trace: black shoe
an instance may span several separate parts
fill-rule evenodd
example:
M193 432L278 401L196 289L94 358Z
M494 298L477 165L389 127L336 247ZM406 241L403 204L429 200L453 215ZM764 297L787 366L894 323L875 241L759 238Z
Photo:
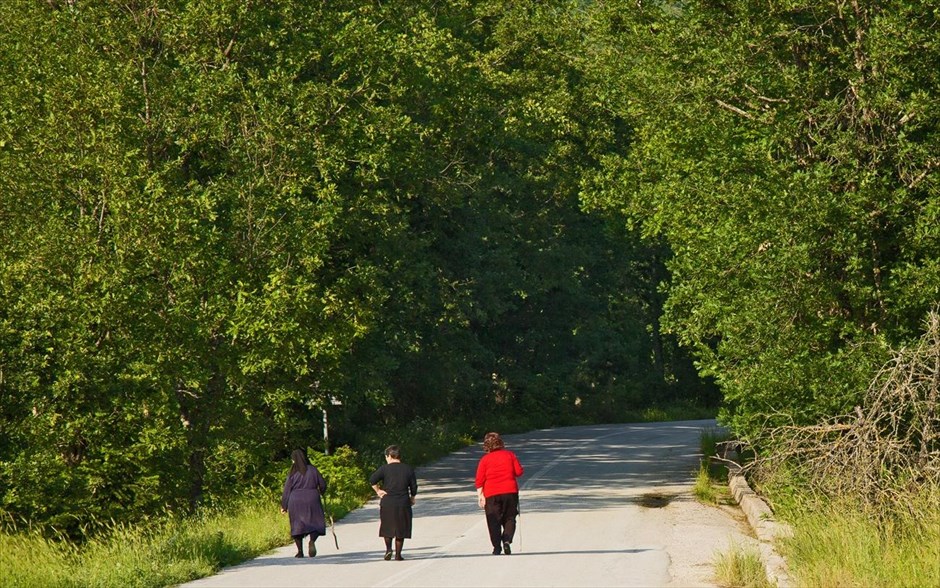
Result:
M404 559L401 554L396 554L395 556L395 560L398 561L403 561Z
M311 542L309 548L309 557L315 557L317 553L317 549L316 548L315 543Z
M511 555L511 550L510 545L508 542L504 542L503 545L503 553L507 555Z
M492 554L495 555L501 555L501 551L500 547L494 547Z
M302 552L297 552L294 557L297 558L303 558L304 556Z
M392 555L393 555L391 551L387 551L384 556L384 560L386 561L390 561L392 559Z

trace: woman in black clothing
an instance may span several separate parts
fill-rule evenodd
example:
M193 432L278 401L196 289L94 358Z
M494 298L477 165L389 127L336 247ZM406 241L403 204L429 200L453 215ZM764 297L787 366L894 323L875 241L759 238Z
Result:
M370 484L380 498L380 523L379 536L384 537L386 549L384 559L388 562L392 557L392 538L395 538L395 559L399 561L404 559L401 554L404 539L411 538L413 513L412 509L417 491L416 475L413 467L400 461L400 449L396 444L385 449L386 464L382 466L370 476Z

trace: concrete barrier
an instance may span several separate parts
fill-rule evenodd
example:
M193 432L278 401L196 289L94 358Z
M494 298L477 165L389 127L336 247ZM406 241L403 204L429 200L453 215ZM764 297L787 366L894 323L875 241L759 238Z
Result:
M738 468L729 465L729 488L735 501L739 504L749 523L760 541L760 556L765 568L769 580L779 588L793 588L793 584L789 575L787 564L783 557L778 554L775 548L775 542L781 538L792 536L792 529L787 525L776 520L768 504L753 491Z

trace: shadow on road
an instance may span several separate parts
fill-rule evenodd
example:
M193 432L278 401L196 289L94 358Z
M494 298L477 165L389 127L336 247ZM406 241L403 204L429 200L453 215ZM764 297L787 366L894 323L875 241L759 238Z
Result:
M650 549L595 550L581 550L517 552L510 556L495 556L488 552L483 552L476 554L438 553L436 547L426 547L410 551L406 549L403 553L405 562L383 561L384 550L364 551L342 553L313 558L299 558L279 556L270 556L260 557L241 564L238 568L245 568L269 566L316 566L317 564L346 565L380 562L391 569L395 569L412 561L439 559L443 560L506 557L519 558L543 556L559 557L612 554L634 554L656 550Z
M641 488L689 485L694 479L699 463L699 438L702 430L714 425L714 421L684 421L673 423L641 424L613 427L593 426L556 429L541 435L537 432L514 436L505 436L507 447L516 453L526 470L526 475L520 479L523 512L565 510L574 511L623 506L626 493ZM416 516L437 516L443 514L466 514L478 511L474 490L474 478L477 462L483 454L480 445L460 451L430 466L418 469L421 503L415 510ZM628 443L617 438L629 438Z

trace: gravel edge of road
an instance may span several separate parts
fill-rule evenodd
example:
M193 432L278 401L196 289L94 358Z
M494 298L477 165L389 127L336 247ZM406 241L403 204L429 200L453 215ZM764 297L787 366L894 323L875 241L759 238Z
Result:
M792 536L792 530L790 526L776 520L769 505L752 490L743 475L729 467L728 485L733 497L742 510L760 542L760 556L769 580L779 588L793 588L786 560L776 551L775 541L779 538Z

